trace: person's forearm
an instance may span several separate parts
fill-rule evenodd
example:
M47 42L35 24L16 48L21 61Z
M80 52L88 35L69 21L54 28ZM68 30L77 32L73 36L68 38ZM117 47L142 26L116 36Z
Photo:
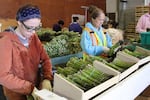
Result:
M19 77L15 76L12 74L5 74L4 76L0 75L0 84L1 84L5 87L17 93L23 94L26 95L31 93L34 87L34 86L31 82L24 80L20 79Z

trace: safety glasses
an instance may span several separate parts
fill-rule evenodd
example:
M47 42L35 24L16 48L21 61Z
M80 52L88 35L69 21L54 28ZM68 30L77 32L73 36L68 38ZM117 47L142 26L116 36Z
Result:
M42 27L42 23L39 24L39 26L35 27L25 25L24 22L21 22L28 32L36 31L40 29Z

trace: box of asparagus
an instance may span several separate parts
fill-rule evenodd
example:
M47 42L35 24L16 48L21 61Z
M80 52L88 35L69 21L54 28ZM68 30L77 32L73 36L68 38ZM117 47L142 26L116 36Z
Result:
M134 51L134 52L138 53L135 55L140 55L138 56L140 59L139 63L138 61L139 67L139 68L146 64L150 62L150 50L137 46L136 47Z
M113 64L123 69L123 70L120 75L120 80L124 79L126 77L131 74L131 73L135 71L147 63L150 62L150 58L149 54L150 56L150 51L138 46L136 46L134 50L127 49L121 50L123 51L118 52L115 58L112 62Z
M90 99L95 96L101 93L110 87L118 83L119 81L119 76L120 72L113 69L114 68L109 67L105 64L96 60L92 63L94 64L89 64L86 66L79 69L81 70L76 71L76 69L72 69L71 67L68 67L67 70L71 70L66 73L71 73L73 74L65 75L67 74L55 73L54 76L54 86L53 91L61 96L65 97L70 100L86 100ZM80 66L81 64L77 65ZM80 64L80 61L79 62Z
M138 64L140 65L144 63L148 63L146 62L150 61L149 57L150 55L150 50L143 48L139 46L135 46L135 49L131 50L133 49L124 49L123 52L135 57L141 60L139 62Z
M122 69L121 73L120 74L120 78L119 79L120 81L129 75L133 72L137 70L139 66L138 63L139 60L141 60L135 57L125 53L121 51L119 52L118 52L115 58L112 62L114 65Z

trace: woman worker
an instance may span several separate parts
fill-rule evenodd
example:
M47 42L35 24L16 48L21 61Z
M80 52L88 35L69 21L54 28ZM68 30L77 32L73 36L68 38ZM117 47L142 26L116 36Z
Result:
M50 81L53 80L52 73L52 66L49 57L43 47L35 32L41 27L41 15L40 11L38 7L33 5L25 5L18 10L16 18L18 25L16 28L12 27L6 31L0 33L0 56L1 54L0 61L0 71L1 69L0 76L0 83L3 87L5 96L6 96L7 100L27 100L26 94L27 95L32 95L34 98L34 100L37 100L38 98L35 94L36 91L38 91L38 81L39 83L38 71L39 67L38 66L41 62L43 68L42 73L43 79L41 82L41 87L46 89L51 90L51 85Z
M105 33L103 30L103 29L102 25L105 19L105 15L103 11L99 8L95 6L90 6L88 10L91 20L91 22L87 22L84 29L82 33L81 40L80 44L82 49L84 53L85 54L97 56L104 54L102 53L106 53L110 50L109 49L112 45L112 41L109 35L110 34Z

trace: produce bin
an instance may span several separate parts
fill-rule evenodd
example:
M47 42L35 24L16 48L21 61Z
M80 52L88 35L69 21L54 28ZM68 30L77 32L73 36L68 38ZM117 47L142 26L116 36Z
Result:
M147 55L150 56L150 50L148 50L142 47L138 46L136 46L135 50L143 54L143 55Z
M109 75L113 75L113 77L93 88L89 90L84 92L83 90L79 88L75 85L68 81L58 74L56 72L54 75L54 89L53 87L54 92L60 95L61 96L68 98L70 100L87 100L93 97L107 89L112 86L118 83L119 81L119 73L121 73L117 71L110 67L105 67L108 66L100 62L96 61L94 61L93 66L99 70L100 70L105 73Z
M137 46L136 47L135 51L137 51L143 54L143 55L147 55L148 56L142 59L138 62L139 68L143 66L145 64L149 62L150 62L150 50L148 50L144 48Z
M142 59L139 59L135 57L128 54L124 54L124 52L121 52L123 51L117 53L116 57L117 57L121 55L123 57L119 57L119 59L123 59L122 58L127 61L135 63L135 64L130 67L124 71L125 72L120 73L119 81L123 80L125 78L141 67L150 62L150 50L148 50L138 46L136 46L135 51L137 51L143 54L143 55L147 54L145 55L149 55L148 56Z
M145 48L150 50L150 32L142 32L144 33L140 33L141 41L141 46Z
M116 56L116 58L118 58L124 60L126 62L130 62L135 63L135 64L125 70L124 72L120 73L119 81L120 81L125 78L133 72L139 68L139 66L138 61L141 60L137 58L128 54L126 54L123 52L118 52Z

